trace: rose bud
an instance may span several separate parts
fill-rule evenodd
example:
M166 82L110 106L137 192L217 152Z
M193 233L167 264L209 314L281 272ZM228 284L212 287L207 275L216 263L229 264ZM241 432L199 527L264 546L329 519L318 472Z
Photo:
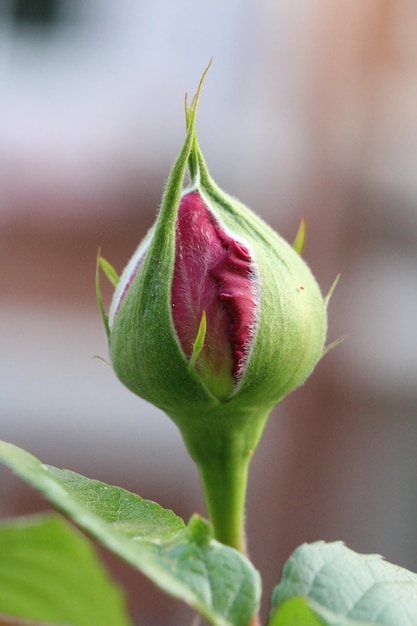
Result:
M325 303L313 275L297 251L245 206L219 189L210 176L195 136L195 120L200 89L186 112L187 132L184 145L169 177L160 212L155 224L126 267L116 287L108 319L102 313L107 327L111 362L118 377L130 390L164 410L179 426L188 449L200 469L210 516L218 539L243 550L242 516L247 467L269 414L277 402L306 379L322 355L327 321ZM190 184L182 189L188 165Z

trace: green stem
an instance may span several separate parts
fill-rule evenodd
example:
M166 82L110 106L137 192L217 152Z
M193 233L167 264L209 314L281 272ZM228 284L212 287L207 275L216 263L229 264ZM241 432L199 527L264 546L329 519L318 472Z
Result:
M266 407L255 409L249 406L239 411L230 410L226 403L211 412L201 412L198 416L184 413L170 415L179 426L188 450L198 467L203 488L208 515L214 530L214 536L219 542L232 547L247 556L245 529L245 506L249 465L254 452L258 444L272 407ZM247 626L260 626L259 614L255 614Z
M220 451L205 460L204 464L198 464L209 518L213 526L215 537L220 542L233 547L246 554L244 519L248 472L252 451L241 446L240 441L232 440L225 442Z
M204 463L198 463L209 518L213 526L215 538L222 543L231 546L247 556L245 525L245 506L249 465L263 426L256 436L256 442L254 447L248 446L247 439L237 436L223 440L222 445L218 447L218 452L204 458ZM259 614L255 614L248 626L260 626Z
M187 448L198 467L204 493L208 515L214 530L214 535L217 540L246 554L245 527L245 506L249 465L265 425L270 409L259 412L249 408L233 413L228 411L227 405L219 405L218 414L206 415L201 413L198 419L176 419L181 429Z

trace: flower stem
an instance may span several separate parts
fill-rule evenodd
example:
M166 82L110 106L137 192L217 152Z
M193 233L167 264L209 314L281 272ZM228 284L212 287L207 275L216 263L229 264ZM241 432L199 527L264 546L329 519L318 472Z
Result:
M214 530L214 536L216 540L237 550L247 557L245 526L245 507L249 465L258 444L271 410L268 406L261 409L248 406L238 411L231 411L226 403L219 403L218 413L193 415L182 413L170 414L180 428L188 450L199 470L208 515ZM258 612L251 619L247 626L261 626Z
M210 458L205 459L205 463L199 465L200 474L209 518L213 526L215 538L222 543L233 547L241 552L246 554L246 545L244 523L244 514L247 485L248 470L252 452L251 450L242 450L239 441L231 440L225 442L217 454L213 454Z
M262 433L269 411L259 413L250 411L240 414L228 415L226 411L220 409L218 419L205 419L204 415L193 421L193 427L182 431L186 445L199 470L208 514L214 530L214 535L217 540L246 554L245 521L245 506L249 465Z

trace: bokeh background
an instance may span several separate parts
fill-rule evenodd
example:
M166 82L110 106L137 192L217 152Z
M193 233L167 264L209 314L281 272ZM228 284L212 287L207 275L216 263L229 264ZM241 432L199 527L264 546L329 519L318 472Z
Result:
M207 2L156 0L0 0L0 437L25 447L43 460L133 490L189 518L194 511L205 513L197 473L173 424L161 413L123 389L108 366L92 357L108 355L94 296L95 259L98 247L120 272L155 216L167 175L184 137L183 92L194 93L201 73L212 55L215 59L204 86L198 121L199 138L215 181L266 218L284 236L292 241L302 216L309 223L306 256L325 293L339 271L343 275L330 305L329 341L346 334L348 339L320 363L312 378L274 412L252 465L247 519L251 557L265 579L264 616L269 595L290 552L303 541L343 539L354 550L379 553L399 564L417 571L417 36L417 4L412 0L315 0L211 0ZM138 624L161 626L186 623L190 615L181 604L165 598L139 574L103 553L103 557L127 590L131 613ZM0 513L2 517L45 509L46 503L0 468Z

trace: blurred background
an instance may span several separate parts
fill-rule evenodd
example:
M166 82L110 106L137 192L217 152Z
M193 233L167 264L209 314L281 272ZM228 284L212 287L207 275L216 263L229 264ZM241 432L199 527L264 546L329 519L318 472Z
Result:
M286 238L292 241L303 215L309 224L306 257L325 293L339 271L343 275L330 304L329 342L346 333L348 339L321 362L309 382L275 410L255 458L250 479L247 519L251 558L264 577L264 616L272 587L278 582L284 560L303 541L342 539L356 551L380 553L392 561L417 571L417 136L417 4L411 0L371 0L364 2L321 0L239 0L202 2L157 0L0 0L0 437L24 447L43 460L137 492L186 517L204 510L197 473L173 424L163 414L123 389L108 366L93 356L108 357L94 292L95 259L98 247L120 272L155 217L165 181L184 138L183 92L193 94L211 55L215 58L203 89L197 128L206 159L216 183L252 207ZM187 608L166 598L135 571L102 554L128 594L131 613L137 624L162 626L189 623ZM5 517L44 509L47 505L29 489L0 468L0 515Z

